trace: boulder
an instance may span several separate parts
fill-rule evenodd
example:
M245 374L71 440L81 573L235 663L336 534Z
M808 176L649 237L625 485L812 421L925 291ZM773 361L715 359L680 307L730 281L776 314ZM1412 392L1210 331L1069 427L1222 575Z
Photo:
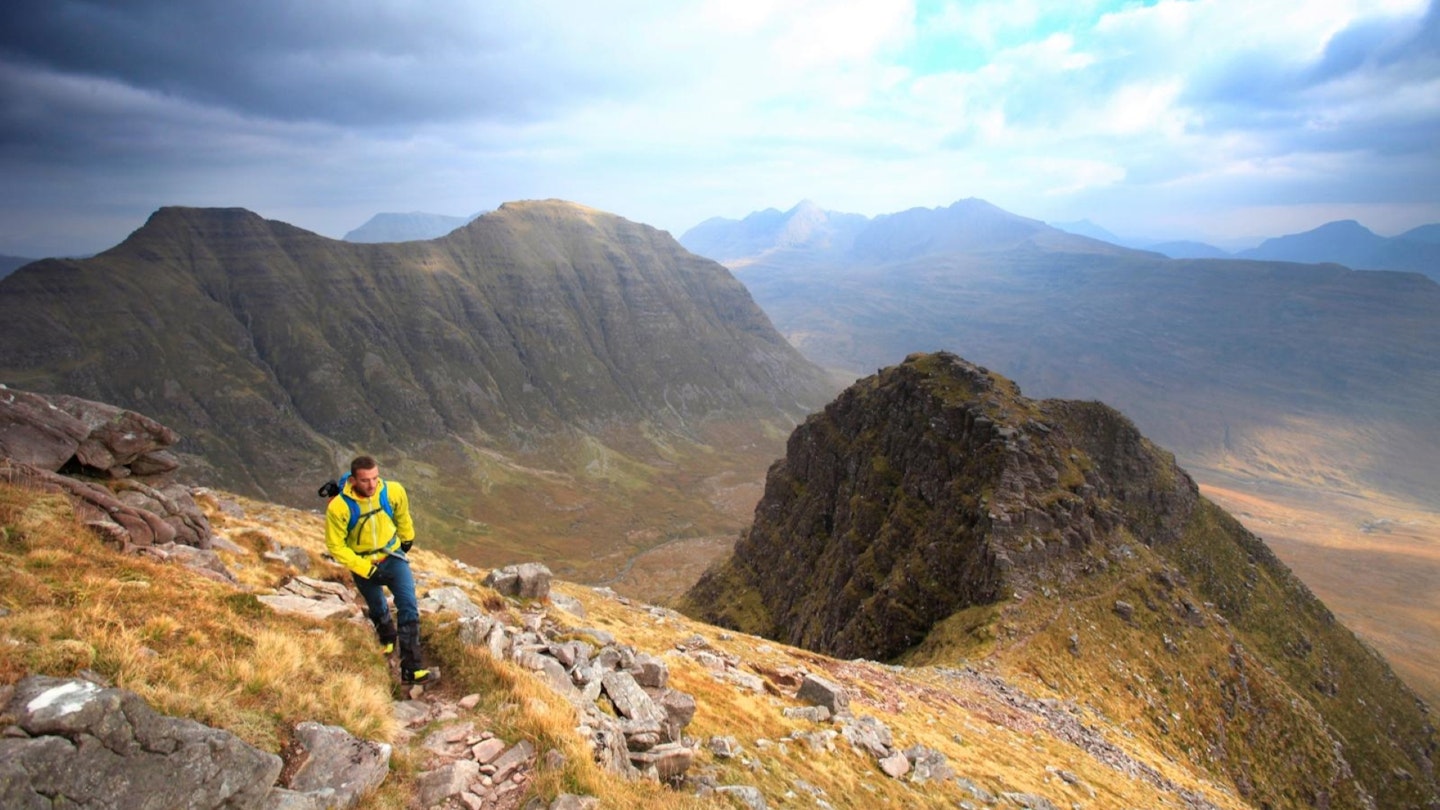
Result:
M429 591L425 596L418 601L419 611L427 614L447 610L457 613L461 618L477 618L486 614L479 608L461 588L454 586L447 586Z
M40 395L8 388L0 388L0 456L52 472L57 471L73 458L79 445L89 434L89 428L79 419L54 406L47 398Z
M79 680L32 676L17 684L4 711L9 724L25 735L0 738L0 806L8 808L51 807L51 797L64 795L74 807L131 807L260 808L282 768L281 758L252 747L230 733L189 720L160 715L134 693Z
M361 799L378 787L388 777L391 745L360 740L341 728L308 721L295 726L294 734L297 750L290 763L288 783L284 787L301 793L324 793L330 801L324 806L338 810L359 806Z
M843 723L841 733L854 748L865 751L878 758L884 758L892 753L893 737L889 728L875 717L863 716Z
M618 713L624 717L634 720L651 721L662 724L667 718L665 712L657 706L628 671L614 671L605 673L602 680L604 691L610 698Z
M641 772L662 782L673 782L684 774L693 764L695 751L679 743L664 743L646 751L631 752L630 757L631 761Z
M879 765L883 772L892 778L899 779L908 773L911 768L910 762L902 752L897 751L879 760Z
M526 563L493 570L482 583L505 596L526 599L544 600L549 597L553 574L547 567L539 563Z
M0 480L30 486L43 491L63 493L71 500L76 516L104 540L114 543L127 552L170 542L197 548L210 548L214 541L209 522L186 492L177 493L172 489L158 490L138 485L159 498L149 498L133 481L117 482L124 490L118 494L105 486L69 477L12 459L0 459Z
M796 697L800 700L812 705L823 706L829 710L832 715L837 715L848 708L848 695L844 688L826 679L813 675L806 675L799 688Z
M760 790L751 786L722 786L715 789L715 792L734 798L750 810L767 810L768 806Z

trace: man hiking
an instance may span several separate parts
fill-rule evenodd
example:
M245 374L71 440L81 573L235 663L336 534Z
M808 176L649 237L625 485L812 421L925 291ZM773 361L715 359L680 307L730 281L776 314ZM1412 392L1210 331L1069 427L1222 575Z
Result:
M351 571L356 586L367 603L370 619L388 656L399 642L401 681L406 684L430 684L438 679L438 672L424 668L419 640L419 618L413 578L406 555L413 544L415 533L405 490L399 483L382 480L376 459L362 455L352 461L349 475L341 479L340 493L331 499L326 510L326 546L331 556ZM388 587L394 599L396 618L391 618L384 591Z

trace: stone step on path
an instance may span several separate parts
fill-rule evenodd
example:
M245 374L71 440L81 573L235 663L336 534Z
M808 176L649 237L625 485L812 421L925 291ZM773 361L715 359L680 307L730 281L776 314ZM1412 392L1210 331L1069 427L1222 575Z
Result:
M483 727L485 718L473 713L481 698L475 693L453 701L420 687L411 690L412 697L395 703L395 716L404 727L403 737L409 740L423 728L432 727L418 743L415 750L421 757L421 769L415 780L415 795L419 807L510 810L521 806L538 759L535 747L527 739L510 744ZM558 751L546 753L546 766L563 768L564 760Z

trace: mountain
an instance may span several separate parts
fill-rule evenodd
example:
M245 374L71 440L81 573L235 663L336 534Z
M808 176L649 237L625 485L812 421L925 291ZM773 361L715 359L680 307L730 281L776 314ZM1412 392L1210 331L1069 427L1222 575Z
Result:
M1440 317L1440 285L1416 273L1353 271L1340 266L1231 259L1176 260L1062 234L1068 245L1038 222L991 212L1002 231L991 240L971 231L970 247L902 258L776 251L731 262L737 274L788 339L816 362L862 376L916 351L952 350L1007 376L1036 396L1102 400L1122 411L1149 436L1174 451L1199 482L1281 550L1287 563L1375 644L1432 703L1440 701L1440 598L1428 597L1440 573L1440 500L1433 483L1440 474ZM945 231L953 212L905 213L936 225L932 234L915 225L909 244L947 245L960 240ZM862 230L856 244L874 243Z
M1440 223L1417 227L1399 235L1398 239L1414 242L1420 242L1430 244L1440 244Z
M852 251L828 258L796 251L755 254L734 262L736 273L783 332L816 362L856 372L879 368L913 351L954 348L1047 396L1104 398L1192 464L1286 476L1341 487L1373 486L1433 503L1433 460L1440 451L1440 413L1428 406L1440 393L1440 286L1420 275L1350 271L1340 266L1235 260L1176 260L1069 234L975 200L940 209L919 209L877 218L857 234ZM1309 463L1296 452L1292 430L1313 436L1319 424L1334 425L1322 438L1303 440L1315 454Z
M751 214L739 221L722 218L712 218L686 231L680 238L680 243L693 252L725 261L762 254L768 251L800 250L825 255L847 251L852 246L855 232L868 221L861 215L825 211L807 199L784 213L772 208Z
M1158 242L1122 238L1093 222L1087 219L1077 221L1049 224L1053 227L1073 234L1085 236L1129 248L1152 251L1173 258L1227 258L1231 256L1230 252L1203 242L1181 240Z
M1047 224L1053 227L1073 234L1080 235L1119 245L1129 246L1128 242L1110 231L1088 219L1083 219L1078 221L1064 222L1052 222Z
M154 414L185 437L176 448L202 481L295 504L313 503L315 488L359 450L370 451L423 478L422 493L435 504L433 532L489 555L509 554L550 536L586 564L612 570L649 543L714 529L698 510L678 519L659 506L686 497L672 488L722 472L716 459L770 452L766 430L780 434L833 391L832 383L785 341L725 267L687 252L666 233L579 205L552 201L510 203L441 239L372 246L336 241L238 209L161 208L125 242L89 260L36 262L0 282L0 380L28 390L68 393ZM708 434L732 424L734 434Z
M0 278L3 278L21 267L34 261L33 259L4 255L0 255Z
M460 217L420 212L377 214L361 226L348 232L344 237L344 241L362 243L378 243L426 240L441 237L470 222L482 214L477 214L467 217Z
M1358 269L1396 270L1418 272L1440 281L1440 238L1435 237L1440 225L1422 226L1395 237L1381 237L1353 220L1328 223L1310 231L1269 239L1257 247L1235 254L1242 258L1318 263L1334 262Z
M1146 249L1177 259L1188 258L1231 258L1233 254L1218 247L1202 242L1182 240L1174 241L1151 243L1145 246Z
M1236 254L1241 258L1316 263L1332 262L1356 268L1373 269L1365 262L1387 241L1353 220L1345 220L1328 223L1310 231L1265 240L1260 246Z
M1120 718L1135 735L1157 739L1167 754L1215 779L1255 806L1422 807L1436 802L1436 734L1423 705L1377 654L1358 641L1259 540L1199 493L1191 478L1119 413L1098 402L1026 399L1011 381L951 354L918 355L857 382L792 433L785 458L772 467L752 524L728 561L707 573L688 595L683 609L697 618L834 656L952 667L962 663L1036 683L1102 717Z

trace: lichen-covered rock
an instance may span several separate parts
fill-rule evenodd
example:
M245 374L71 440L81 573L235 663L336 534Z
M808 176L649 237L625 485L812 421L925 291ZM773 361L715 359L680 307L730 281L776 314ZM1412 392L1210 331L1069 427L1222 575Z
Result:
M0 806L8 808L51 807L51 797L66 796L72 806L102 808L152 807L255 808L261 805L283 767L280 757L256 749L229 733L189 720L158 715L135 693L96 685L87 681L31 676L17 684L4 711L7 721L26 735L0 739Z

